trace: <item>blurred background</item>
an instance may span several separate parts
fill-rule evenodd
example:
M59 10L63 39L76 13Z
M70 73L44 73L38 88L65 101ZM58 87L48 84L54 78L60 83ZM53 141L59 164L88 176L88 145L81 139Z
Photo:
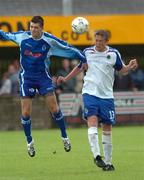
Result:
M111 33L111 37L109 45L119 50L125 63L127 63L131 58L137 58L139 66L137 70L133 71L128 75L124 76L116 72L114 86L116 110L117 114L117 125L121 125L126 124L130 125L139 124L144 124L144 120L143 116L144 112L144 0L59 0L55 1L51 0L18 0L6 0L4 1L0 0L0 29L1 29L7 32L15 32L21 30L28 30L31 17L35 15L40 15L44 17L45 23L44 30L64 40L82 50L94 44L93 33L98 29L106 29ZM19 89L19 80L18 76L20 67L19 60L19 47L10 42L0 40L0 130L12 130L21 128L19 122L21 111L20 112ZM73 127L85 126L85 123L82 119L82 109L81 90L83 82L83 72L66 84L56 87L56 94L67 121L68 126ZM33 102L33 110L32 114L33 118L33 128L38 129L43 129L49 127L55 127L52 121L49 113L45 105L43 98L37 95ZM55 57L51 57L51 67L50 69L54 82L59 75L66 75L79 62L76 59L72 60ZM79 35L72 32L71 27L71 21L78 16L82 16L88 19L89 23L90 23L89 32L82 35Z

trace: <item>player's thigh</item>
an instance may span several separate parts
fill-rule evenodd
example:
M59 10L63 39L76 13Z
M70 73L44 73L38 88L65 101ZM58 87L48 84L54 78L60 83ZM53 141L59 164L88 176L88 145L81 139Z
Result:
M94 116L98 116L99 114L99 100L98 98L88 94L83 94L84 111L83 114L84 112L84 118L87 119L90 117ZM92 117L91 119L93 119Z
M101 99L100 104L100 115L101 121L103 124L107 124L110 125L115 124L115 111L114 100L112 99Z
M32 81L34 80L28 79L24 79L23 82L20 78L20 96L24 98L25 97L31 97L31 98L35 96L36 92L36 87L34 86L36 86L34 82Z
M54 87L52 83L52 80L50 78L46 77L42 77L40 81L38 83L38 88L37 88L40 95L44 96L54 91Z
M21 106L22 114L25 118L26 117L31 115L32 107L32 98L21 98Z
M45 98L46 104L51 113L57 112L59 109L59 108L56 97L54 92L52 92L50 93L46 95L45 94Z

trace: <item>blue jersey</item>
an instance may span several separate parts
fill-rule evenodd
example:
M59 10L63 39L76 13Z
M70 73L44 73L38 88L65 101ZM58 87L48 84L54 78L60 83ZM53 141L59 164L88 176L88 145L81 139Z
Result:
M22 71L25 76L38 76L42 74L46 73L47 65L47 61L49 61L51 55L52 56L56 56L74 59L80 59L80 61L85 62L86 62L86 60L84 56L80 53L80 51L73 47L69 45L65 42L59 39L48 33L44 32L41 38L39 39L33 39L30 31L26 32L21 31L16 33L6 33L1 30L0 31L0 39L13 41L14 42L20 46L20 62Z
M48 66L50 59L51 56L56 56L68 58L73 59L78 59L83 63L87 62L83 54L77 49L71 46L65 42L48 33L44 32L43 33L41 38L39 39L33 39L33 38L30 31L22 31L14 33L7 33L0 30L0 39L5 40L9 40L14 42L19 45L20 49L20 66L21 64L20 79L21 84L23 87L26 83L26 81L30 81L28 84L31 82L35 84L35 88L31 87L27 87L33 92L33 90L37 89L37 82L41 83L40 79L43 79L43 83L45 78L46 82L50 84L51 80L52 82L50 74L48 71ZM40 93L43 94L45 93ZM22 95L25 96L27 95Z

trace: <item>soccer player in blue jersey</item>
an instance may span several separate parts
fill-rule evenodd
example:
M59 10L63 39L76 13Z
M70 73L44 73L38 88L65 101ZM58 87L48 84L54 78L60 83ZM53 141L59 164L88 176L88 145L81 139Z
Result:
M21 103L22 113L21 120L27 141L28 154L31 157L35 156L34 141L31 132L31 118L32 102L32 98L34 98L37 90L40 95L44 96L48 105L48 107L51 113L53 118L59 127L61 131L61 135L64 146L65 151L68 152L71 150L71 146L70 141L67 135L64 119L64 117L58 105L54 91L53 83L52 82L52 78L48 70L48 63L47 63L52 55L62 57L74 59L80 59L80 61L83 65L83 68L87 68L86 60L84 56L80 52L80 51L61 40L48 33L43 32L44 21L41 16L34 16L30 22L30 31L22 31L14 33L7 33L1 30L0 31L0 39L12 41L19 45L20 49L20 62L21 68L19 78L20 76L20 89Z
M109 39L109 35L107 31L103 30L98 30L95 34L95 45L84 50L84 53L87 60L88 65L88 69L84 78L84 82L82 90L82 93L84 105L84 116L87 121L88 129L88 138L91 150L93 154L94 159L94 163L105 171L112 171L115 169L111 161L112 161L112 126L115 122L115 112L113 91L114 75L115 70L119 71L123 74L128 73L128 72L137 68L137 63L136 59L130 60L129 64L125 65L122 60L119 51L107 45ZM57 81L58 84L65 82L76 75L81 72L80 65L76 66L66 77L59 77ZM98 126L99 118L101 119L102 127L102 141L104 156L104 161L100 155L100 151L98 135Z

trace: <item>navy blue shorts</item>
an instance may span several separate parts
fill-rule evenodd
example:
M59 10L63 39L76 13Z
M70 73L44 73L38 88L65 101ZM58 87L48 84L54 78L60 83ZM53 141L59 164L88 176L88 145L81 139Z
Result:
M84 110L84 118L87 119L89 117L94 115L100 117L101 121L99 122L106 124L115 124L115 114L114 99L104 99L94 96L87 94L83 94Z
M20 96L23 97L34 97L37 92L41 95L43 95L43 96L54 91L54 87L51 79L45 76L46 77L32 78L26 78L22 77L22 79L20 76Z

